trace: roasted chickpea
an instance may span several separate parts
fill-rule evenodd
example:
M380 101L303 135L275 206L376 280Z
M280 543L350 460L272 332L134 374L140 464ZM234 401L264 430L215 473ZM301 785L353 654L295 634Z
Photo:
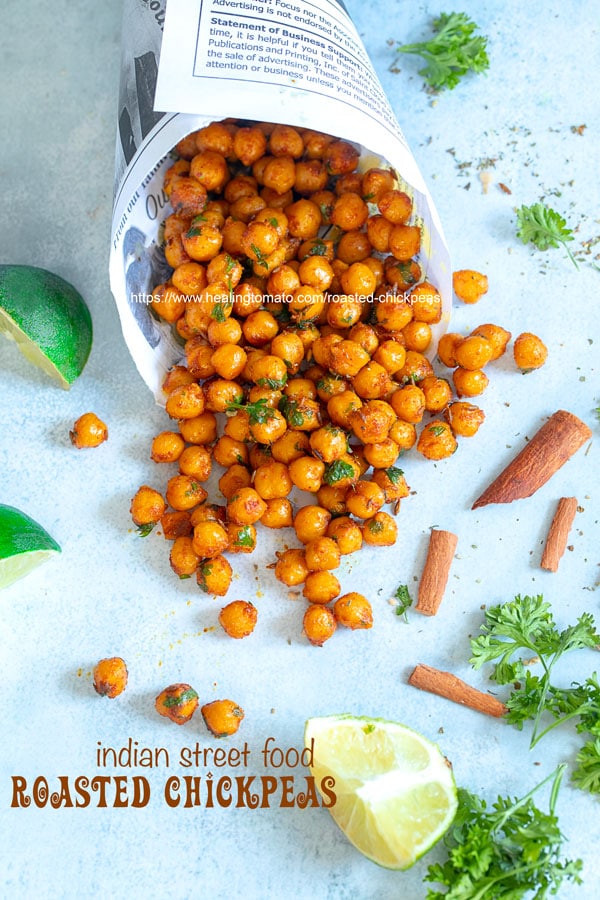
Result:
M182 474L178 474L169 479L166 490L166 497L167 501L172 508L176 510L189 510L200 503L204 502L207 497L207 493L200 482L194 476Z
M391 546L395 544L397 540L397 526L395 520L388 513L380 511L370 518L365 521L362 527L362 533L364 542L369 545L376 546Z
M203 210L207 201L207 192L203 185L198 182L195 178L187 176L184 176L174 179L169 199L174 212L183 217L187 216L192 217L201 213Z
M319 489L317 493L317 503L322 507L326 509L334 516L345 515L347 511L346 504L346 498L348 494L348 485L339 486L335 484L323 484ZM336 465L335 463L328 467L327 477L331 477L331 471Z
M486 374L481 370L469 370L459 367L454 370L452 377L455 389L459 397L466 396L468 397L477 396L485 390L488 384L489 380Z
M285 498L278 498L265 501L266 509L260 520L261 524L272 529L277 529L293 526L293 509L290 501Z
M195 138L197 151L211 150L219 153L226 157L230 156L234 151L234 136L230 128L222 122L213 122L195 132Z
M278 558L275 568L275 575L278 580L289 587L294 587L303 583L308 575L309 571L306 564L306 560L304 550L298 549L289 549L276 554Z
M203 560L200 564L197 571L197 582L200 589L205 593L217 596L225 596L230 586L232 578L232 571L231 566L226 558L221 555L218 555L208 559Z
M251 602L240 600L231 602L221 609L218 619L225 632L231 637L237 639L241 639L250 635L253 631L256 625L258 614L256 607Z
M220 378L217 378L205 384L204 388L205 392L206 408L211 412L218 413L226 412L233 404L240 403L243 398L243 389L238 383L232 380Z
M454 355L455 347L464 339L459 333L447 332L439 339L437 351L439 360L446 366L450 368L456 367L457 363Z
M166 688L156 697L155 708L160 715L168 718L176 724L182 725L188 722L194 714L198 706L198 693L187 683L177 683Z
M262 173L262 178L257 179L266 187L270 188L278 194L285 193L293 188L295 180L295 163L293 158L288 155L276 157L265 157L266 161ZM255 168L252 173L257 177Z
M373 621L372 608L370 603L363 595L356 592L350 592L343 595L336 600L333 610L335 618L337 623L353 630L358 629L368 629L372 627Z
M224 197L227 202L231 204L244 197L253 196L257 196L258 192L258 184L255 178L249 175L245 175L239 174L227 182L224 191Z
M259 128L252 126L238 128L233 138L233 152L243 165L247 167L250 166L263 156L266 150L267 142L266 138Z
M329 525L326 532L326 536L335 540L339 547L341 555L347 555L357 551L361 548L363 541L361 529L357 523L348 516L341 516L332 520Z
M207 192L210 191L217 193L221 193L226 183L229 179L229 171L226 160L221 153L210 150L206 150L196 155L191 161L190 170L190 175L203 185Z
M175 288L182 294L188 296L193 296L201 293L207 285L208 281L205 267L199 263L190 261L183 263L176 267L172 275L172 281ZM183 297L180 301L182 314L185 309L183 302ZM160 313L158 306L156 310Z
M183 385L174 389L167 398L165 407L167 413L171 418L178 419L192 419L204 412L205 404L205 400L203 390L200 385L192 383L193 384Z
M394 189L388 189L379 193L377 203L379 211L383 217L394 225L404 225L409 219L412 213L412 200L405 192ZM412 253L406 259L416 254Z
M325 188L327 184L328 178L327 170L322 162L316 159L309 159L296 162L296 166L294 190L297 194L306 195L310 195Z
M371 360L352 378L352 386L356 394L363 399L373 399L382 398L389 394L392 389L395 385L386 369L378 362Z
M329 367L331 371L344 377L351 377L357 374L360 370L370 360L367 352L351 340L342 340L331 345L330 354L330 362Z
M385 502L385 495L379 486L374 481L361 481L359 480L348 494L346 498L346 504L348 511L357 517L363 519L370 518L376 514L381 508Z
M429 459L438 460L444 459L452 455L457 450L457 443L450 427L447 422L435 420L430 423L422 430L417 443L417 450L424 456Z
M334 202L331 217L332 223L344 231L352 231L360 229L366 223L368 216L368 207L359 194L349 192L337 197Z
M288 467L283 463L273 460L268 463L257 468L254 473L253 485L255 490L263 500L279 499L286 497L291 491L293 484Z
M339 595L341 588L339 581L330 571L320 571L310 572L306 579L304 584L303 595L310 603L319 604L326 604Z
M217 433L217 421L215 415L211 412L204 412L204 413L191 419L180 420L178 424L180 432L185 441L192 444L203 445L211 444L216 439Z
M325 463L320 460L308 455L303 455L289 462L289 476L294 486L301 490L316 493L322 484L322 480L325 469Z
M393 393L390 398L390 403L398 418L406 422L414 424L421 421L426 410L426 399L423 390L418 386L414 384L408 384Z
M234 439L224 434L216 443L213 448L213 456L215 461L220 465L227 468L235 464L239 464L244 466L248 465L249 459L249 455L248 448L245 443Z
M211 361L213 352L213 348L204 341L204 334L199 334L186 342L186 358L188 369L195 379L202 380L211 377L216 373Z
M348 390L333 396L327 403L327 412L333 423L347 429L351 428L350 418L352 414L362 406L362 401L355 392Z
M249 413L245 410L238 410L235 414L227 416L224 428L224 434L228 435L236 440L245 442L249 440L250 435L249 424Z
M75 422L72 429L69 433L70 441L77 449L94 448L105 442L108 438L108 429L104 422L97 417L94 413L86 413L79 417Z
M438 412L444 409L448 404L452 398L452 390L448 381L433 375L428 375L419 382L419 386L423 393L425 398L425 407L428 412Z
M400 448L389 436L385 441L373 444L368 444L364 446L364 454L367 461L372 467L382 469L394 465L400 453Z
M242 487L250 487L252 480L251 474L245 466L238 464L232 464L221 477L218 483L221 494L228 500L239 492Z
M400 261L390 255L384 261L384 272L386 281L393 287L398 294L408 291L421 280L422 273L421 268L417 262L413 260L407 261Z
M166 505L165 501L160 493L147 485L143 485L138 489L131 502L130 511L133 523L139 527L154 525L159 521L166 510Z
M305 155L307 159L322 158L327 148L334 138L329 135L307 129L303 131L303 137L305 148Z
M122 693L126 688L128 677L128 671L124 660L119 657L102 658L96 665L93 672L93 684L95 691L101 696L105 696L112 700Z
M453 273L453 286L454 292L459 299L468 304L476 303L488 290L488 277L474 270L458 270Z
M423 353L429 348L432 340L432 330L428 322L423 321L419 321L415 318L401 331L404 339L406 350L411 350Z
M306 545L305 552L306 563L309 571L319 571L335 569L339 566L341 553L337 544L332 538L321 536L309 541Z
M463 401L455 401L447 406L444 412L445 417L454 434L466 437L470 437L476 434L479 428L485 419L485 415L482 409L470 403Z
M352 265L353 263L366 261L370 256L374 248L369 239L367 233L360 231L346 231L341 237L337 245L337 258L347 264Z
M229 380L233 380L239 377L244 370L247 360L247 354L241 347L236 344L223 343L211 355L211 364L216 372L222 379Z
M297 536L301 543L307 544L316 539L325 535L328 526L332 517L330 512L326 509L317 505L308 505L298 509L294 518L293 525Z
M207 728L215 737L226 737L236 733L239 728L244 715L243 709L233 701L229 700L216 700L201 707L201 713Z
M378 469L373 472L372 480L383 490L386 503L393 503L395 513L399 507L399 501L409 495L410 490L402 470L392 465L384 469Z
M160 523L164 538L172 541L181 536L187 536L191 534L192 530L192 526L190 513L186 511L172 511L170 512L165 512L161 518Z
M378 443L386 439L392 425L396 418L395 412L387 402L380 400L369 400L359 409L350 414L351 427L355 435L363 444L370 443Z
M371 216L367 221L366 226L368 239L373 249L380 253L385 253L389 252L389 243L390 235L394 226L392 222L381 215L376 216Z
M393 339L388 339L380 343L373 355L373 360L382 366L389 375L393 375L402 369L406 361L406 349L400 342Z
M407 301L403 295L396 295L392 293L378 297L377 301L374 306L374 315L376 324L388 332L392 334L400 333L405 326L413 319L413 310L411 305Z
M250 430L251 436L258 444L269 445L273 443L284 434L287 429L287 424L286 420L278 410L272 410L272 414L256 422L250 419Z
M421 231L419 226L414 225L396 224L392 229L389 236L389 249L392 255L397 259L403 261L408 261L419 253L421 242Z
M547 348L537 335L526 332L519 335L515 340L513 347L513 354L516 365L520 368L523 373L528 373L544 365L547 358L548 352Z
M481 369L492 359L493 353L493 347L486 338L476 335L471 335L456 344L454 348L454 356L457 365L464 369L473 370Z
M234 496L229 499L227 506L228 519L232 522L243 525L248 524L253 524L259 520L265 511L266 505L264 501L254 488L247 487L242 487Z
M312 432L310 436L310 446L314 455L326 463L330 463L337 459L342 458L347 452L347 435L345 431L334 425L326 425Z
M223 241L223 235L221 231L218 227L211 225L201 225L193 227L182 235L183 246L190 259L200 262L208 262L220 252Z
M224 525L226 522L226 507L222 505L211 503L205 503L195 508L189 515L191 524L194 527L202 522L216 522Z
M257 535L256 530L253 525L240 525L229 522L226 527L229 542L228 551L232 553L251 553L256 549Z
M401 451L406 451L412 448L416 442L417 438L415 426L411 423L406 422L398 418L392 425L389 431L389 436L399 447Z
M305 455L309 449L309 439L307 435L303 433L288 430L271 445L271 453L273 459L288 466L295 460L299 459Z
M392 171L387 169L372 167L367 170L362 177L361 186L361 192L363 197L367 202L377 204L384 192L394 190L395 177Z
M401 383L406 384L410 383L414 384L419 382L425 377L433 374L433 368L427 357L417 351L407 350L404 366L396 374L396 379Z
M194 526L193 537L193 546L195 551L201 559L211 559L219 555L228 549L229 543L228 535L225 529L219 522L213 521L203 521Z
M262 347L274 338L279 330L279 326L274 316L266 310L258 310L249 314L245 319L242 326L243 335L246 341L254 347Z
M333 613L329 607L321 604L310 604L305 613L303 620L304 633L310 643L316 646L321 646L334 634L336 627L336 622Z
M427 281L424 281L414 287L410 290L409 300L413 313L413 318L418 321L430 324L435 324L441 320L442 310L442 298L437 288Z
M249 223L260 210L266 208L267 202L264 198L258 195L242 196L230 205L230 215L234 220L238 220L244 223ZM232 248L235 246L240 247L238 241L240 241L242 232L233 229L228 236L231 238L232 249L225 245L225 236L223 249L228 250L228 252L238 252Z
M173 366L166 375L162 385L163 392L168 395L177 387L183 384L189 384L195 381L193 374L185 366Z
M323 157L323 160L329 174L334 176L354 172L358 165L360 155L358 150L354 146L348 142L343 140L337 139L328 144Z
M198 554L194 550L192 538L189 536L180 536L175 539L172 546L170 554L170 564L175 574L181 578L185 578L189 577L195 573L200 561Z

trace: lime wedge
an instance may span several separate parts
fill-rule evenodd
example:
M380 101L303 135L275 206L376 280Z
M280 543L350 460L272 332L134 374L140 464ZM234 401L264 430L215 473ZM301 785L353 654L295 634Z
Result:
M45 561L61 551L60 545L36 522L26 514L15 508L0 504L0 590L26 575Z
M329 811L350 842L363 854L377 864L392 869L408 869L440 839L452 823L457 809L456 787L450 765L436 745L405 725L374 718L341 715L308 719L305 731L305 746L314 749L311 771L319 788L322 779L332 775L336 783L331 789L337 798Z
M67 389L81 373L90 353L92 341L92 321L87 305L76 289L57 275L40 268L15 265L0 265L0 332L13 339L24 356Z

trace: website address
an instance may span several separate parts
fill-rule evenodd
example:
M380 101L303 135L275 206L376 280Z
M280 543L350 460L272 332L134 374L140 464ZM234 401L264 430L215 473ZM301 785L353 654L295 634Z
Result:
M398 293L387 292L381 295L359 295L329 294L326 298L328 303L350 304L359 303L373 304L379 302L403 302L409 305L426 305L439 306L441 302L440 294L420 294L415 298L409 293ZM170 302L183 303L203 303L210 302L231 306L236 296L228 292L221 294L212 294L208 296L200 294L175 296ZM262 303L282 303L286 304L297 303L315 303L318 299L312 294L262 294ZM160 295L145 293L130 293L130 302L147 305L160 302Z

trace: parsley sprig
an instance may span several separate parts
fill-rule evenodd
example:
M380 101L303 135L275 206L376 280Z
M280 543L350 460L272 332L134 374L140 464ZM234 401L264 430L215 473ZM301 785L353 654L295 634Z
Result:
M474 34L478 27L465 13L443 13L431 24L436 36L428 41L399 45L396 50L400 53L417 54L424 58L428 64L418 72L434 90L439 90L444 88L453 89L468 72L482 73L489 67L489 59L487 53L487 37Z
M258 401L246 403L232 402L227 406L227 412L234 413L239 410L247 411L250 424L261 424L269 420L275 416L275 412L267 403L266 398L260 398Z
M408 589L407 585L404 584L399 586L393 596L398 602L395 611L396 615L404 617L404 621L408 621L407 616L407 611L412 605L413 601Z
M487 897L496 900L517 900L529 896L540 899L557 893L564 881L581 884L582 861L560 858L563 838L555 811L558 794L565 767L561 765L522 798L501 797L488 809L485 800L463 789L458 790L459 806L455 820L444 840L449 856L444 863L430 865L424 880L448 887L447 891L430 889L425 900L482 900ZM552 784L548 812L544 812L534 804L533 795L551 780Z
M582 683L573 682L568 688L561 688L552 683L553 667L566 653L583 648L599 649L600 639L593 617L588 613L582 614L575 624L560 631L555 624L550 606L541 595L534 597L518 595L515 600L486 610L481 636L471 640L472 657L470 661L476 670L489 661L495 663L491 678L499 684L513 684L513 690L507 701L507 721L521 730L525 721L533 720L530 749L557 726L572 719L577 719L576 730L589 736L577 759L572 778L576 785L593 793L600 793L600 684L595 672ZM540 665L542 674L532 673L530 665ZM525 650L528 660L521 655Z
M532 242L538 249L543 251L552 248L557 248L562 245L576 268L580 268L566 243L574 240L573 231L568 227L564 218L554 210L539 201L530 207L523 205L517 210L517 237L525 244Z

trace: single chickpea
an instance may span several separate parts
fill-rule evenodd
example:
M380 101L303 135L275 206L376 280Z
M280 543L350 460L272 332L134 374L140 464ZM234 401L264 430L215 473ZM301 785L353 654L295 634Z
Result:
M250 423L250 432L251 436L256 443L263 445L271 445L286 432L288 426L285 417L277 410L273 410L271 416L261 421L254 422L251 418Z
M230 207L230 214L232 218L246 224L250 222L258 212L267 207L267 201L259 195L243 196L233 202ZM225 247L225 236L223 249L233 253L237 253L237 248L241 249L241 245L238 243L241 239L242 232L236 229L230 231L228 237L231 239Z
M247 361L247 355L244 349L236 344L225 343L216 348L210 358L211 364L216 372L222 379L229 380L234 380L240 376L244 369Z
M262 178L257 179L266 187L270 188L278 194L285 193L293 188L295 181L295 164L294 159L289 155L277 157L264 157L266 160L262 173ZM257 177L255 168L252 173Z
M191 536L180 536L175 539L172 546L170 554L170 564L175 574L182 578L187 578L194 575L201 560L194 549Z
M459 333L447 332L439 339L437 351L438 357L441 363L449 368L453 368L458 365L455 358L454 353L456 346L464 339Z
M444 459L452 455L457 450L457 443L450 427L447 422L439 420L434 420L423 429L419 437L417 444L417 450L428 459L435 460L439 460Z
M229 499L238 493L239 489L251 486L252 477L249 471L245 466L238 464L233 464L227 468L226 472L221 477L218 482L219 489L224 498Z
M435 324L441 320L442 312L442 300L441 295L436 287L429 282L424 281L411 289L408 301L410 303L413 313L413 318L418 321L430 324Z
M337 623L353 630L358 629L368 629L372 627L373 621L372 607L368 600L361 594L356 592L350 592L343 595L336 600L333 610L335 618Z
M241 639L250 635L253 631L256 625L258 614L256 607L250 602L240 600L231 602L221 609L218 619L225 632L231 637L237 639Z
M195 382L194 376L186 367L179 365L172 367L166 375L162 385L163 392L168 395L177 387L183 384L189 384Z
M470 403L463 401L455 401L447 406L444 412L445 417L454 434L466 437L470 437L476 434L479 428L485 419L485 415L482 409Z
M352 388L359 397L366 400L382 398L387 396L395 385L385 367L374 360L370 360L352 379Z
M374 516L366 520L362 527L362 532L364 543L373 546L391 546L395 544L397 540L397 525L393 517L387 513L380 511Z
M329 367L331 371L344 377L350 377L354 376L359 372L361 368L369 362L369 354L353 341L349 340L342 340L331 345Z
M387 402L380 400L369 400L359 409L350 414L350 420L353 433L363 444L370 443L378 443L386 439L392 425L396 419L396 414L393 409Z
M128 677L128 671L124 660L119 657L103 658L97 663L93 671L93 684L95 691L101 696L105 696L112 700L122 693L126 688Z
M287 497L291 490L293 485L288 466L283 463L274 460L257 468L254 473L253 484L254 489L263 500L279 499Z
M347 445L348 437L346 432L342 429L334 425L329 424L318 429L312 432L310 436L310 446L313 454L319 459L326 463L331 463L336 460L342 458L347 452Z
M227 416L224 427L224 433L238 441L247 442L250 436L249 424L249 415L246 410L238 410L235 414Z
M205 503L195 508L189 515L191 523L193 527L202 522L216 522L225 526L226 520L226 507L222 505L211 503Z
M412 307L403 295L396 295L392 293L380 296L374 306L374 317L377 325L393 336L397 333L401 333L403 328L413 319L413 311Z
M161 318L170 323L176 323L185 313L185 296L171 284L167 283L156 286L152 294L151 308ZM167 262L174 268L178 268L190 259L183 249L183 245L180 237L175 237L166 242L165 255Z
M468 397L478 396L485 390L489 382L487 375L481 370L469 370L459 367L454 370L452 377L455 389L459 397L467 396Z
M172 541L181 536L187 536L191 534L193 530L190 513L186 511L172 511L164 513L160 520L160 523L164 538Z
M425 398L425 407L428 412L441 412L448 404L452 398L452 390L448 381L434 375L430 375L419 381L419 386L423 393Z
M244 442L236 440L224 434L215 444L213 448L213 456L215 461L220 465L227 468L235 464L247 466L249 461L249 453L247 445Z
M504 353L511 337L511 333L500 326L492 324L482 324L472 331L471 334L487 339L493 348L493 354L491 358L493 360L500 358Z
M307 454L309 450L309 438L307 434L301 432L287 431L271 445L271 451L273 459L288 466L296 460L301 458Z
M240 174L229 180L226 185L224 191L224 198L230 204L244 197L253 196L257 196L258 192L258 185L256 179L249 175L242 175Z
M305 552L306 563L309 571L319 571L335 569L339 566L341 554L337 543L331 538L325 536L316 538L306 543Z
M348 516L341 516L332 520L329 525L326 532L326 536L335 540L339 547L341 555L347 555L357 551L361 548L363 541L361 529L359 525L352 519Z
M203 185L198 182L195 178L187 176L183 176L174 180L169 199L174 212L183 217L192 217L201 213L203 210L207 201L207 192Z
M193 537L193 547L198 556L202 559L212 559L227 550L229 546L229 540L227 532L223 526L218 522L214 521L203 521L194 526Z
M327 403L327 412L331 420L334 424L346 429L350 429L351 425L350 420L352 413L361 408L362 402L356 393L350 390L346 390L339 394L333 396Z
M278 580L289 587L293 587L303 584L309 572L306 562L304 550L298 549L289 549L281 552L277 552L277 562L275 566L275 575Z
M223 235L221 231L218 227L211 225L199 225L193 227L182 235L183 246L190 259L200 262L208 262L220 252L223 242Z
M133 522L139 527L149 526L153 526L159 521L166 510L166 505L165 501L160 493L147 485L143 485L138 489L131 502L130 511Z
M366 202L378 204L383 193L394 190L395 177L392 171L387 169L372 167L367 170L362 177L361 186L361 193Z
M406 361L406 349L404 345L398 341L390 338L381 342L377 347L373 355L373 360L381 365L389 375L393 375L402 369Z
M293 525L297 536L301 543L308 544L312 541L325 535L332 516L329 510L317 505L308 505L298 509L294 518Z
M211 361L213 352L213 348L204 341L204 334L197 334L191 339L187 341L185 347L187 366L190 373L195 380L203 380L214 375L215 371Z
M180 420L178 424L180 433L186 442L197 445L208 445L215 441L217 436L217 421L215 416L212 412L207 411L192 419Z
M341 394L349 389L349 383L344 379L331 373L325 373L318 376L318 380L315 383L317 394L320 400L326 404L331 397Z
M422 271L420 266L415 260L401 261L390 255L384 261L384 271L386 281L399 293L407 291L416 285L420 280L422 276Z
M427 357L416 351L408 350L406 353L405 363L401 370L396 374L396 379L401 383L406 384L410 383L414 384L419 382L427 376L433 374L433 368Z
M358 481L353 488L348 494L346 500L346 505L349 512L358 518L365 519L370 518L376 514L381 508L385 502L385 496L382 490L375 482L369 481Z
M402 330L405 343L406 350L412 350L423 353L429 348L432 340L432 329L428 322L420 321L415 318Z
M300 490L312 493L316 493L321 486L323 477L325 470L325 463L321 460L308 455L303 455L289 462L289 474L292 484Z
M254 488L246 487L242 487L234 496L229 499L227 506L228 519L232 522L242 525L253 524L259 520L265 511L266 505L264 501Z
M337 258L350 266L354 263L359 262L366 262L370 258L374 248L369 239L368 234L362 231L347 231L341 237L337 245Z
M224 156L230 156L234 150L234 136L228 126L221 122L213 122L195 132L195 136L197 152L200 151L209 150L220 153Z
M421 242L421 231L420 227L415 225L397 224L392 228L389 238L389 249L392 255L397 259L403 261L408 261L419 253Z
M394 189L389 189L381 192L377 200L378 209L382 216L394 225L404 225L409 219L412 213L412 200L405 192Z
M422 389L418 386L414 384L406 384L405 386L395 391L390 398L390 403L397 416L403 421L413 424L415 424L421 421L426 410L426 398Z
M291 502L285 498L277 498L266 501L266 509L260 520L261 524L272 529L277 529L293 526L293 510Z
M300 160L296 164L296 168L294 189L295 193L306 196L325 189L328 179L328 174L324 165L320 160L314 159Z
M72 429L68 432L72 445L78 449L93 448L97 447L108 439L108 429L105 423L92 412L81 415L75 422Z
M227 559L220 554L212 558L203 560L200 564L197 570L197 582L200 589L205 593L217 596L225 596L230 586L232 578L232 569Z
M368 207L360 195L356 193L344 193L334 201L331 217L332 223L344 231L352 231L360 229L366 223L368 216Z
M222 413L227 411L231 405L242 401L243 397L243 389L237 382L229 379L217 378L204 385L206 405L207 410L214 413Z
M310 603L319 604L326 604L339 595L341 588L338 579L329 571L314 571L308 575L304 584L303 595Z
M187 683L176 683L164 689L157 697L155 701L155 708L160 715L168 718L176 724L182 725L188 722L194 714L198 706L198 693Z
M190 475L178 474L169 479L167 483L166 494L166 500L171 507L176 510L189 510L201 503L207 498L207 493L200 482Z
M334 634L336 627L336 622L333 613L329 607L321 604L310 604L305 613L303 620L304 633L309 642L315 646L321 646Z
M259 128L252 126L238 128L233 139L233 152L243 165L247 167L253 165L256 161L264 156L266 150L267 142L266 138Z
M376 469L384 469L394 465L400 453L400 447L389 437L379 443L365 445L364 450L365 457L368 463Z
M180 420L194 418L204 412L205 404L205 399L203 390L201 386L197 384L188 384L175 388L169 395L167 399L165 408L168 415L172 418Z
M206 150L196 155L191 161L190 175L203 185L207 192L221 193L225 185L230 177L227 162L221 153L210 150Z
M372 480L383 490L386 503L390 503L394 504L394 512L398 512L400 500L409 496L410 490L402 470L393 465L385 468L377 469L373 472Z
M181 294L188 296L192 296L202 293L208 282L205 267L196 262L185 262L176 267L171 279L174 286Z
M373 249L380 253L389 253L389 243L390 235L394 226L388 219L381 215L376 215L369 218L366 223L367 235L369 241Z
M476 303L488 290L488 277L474 270L458 270L453 273L453 286L454 292L459 299L468 304Z
M464 369L473 370L482 369L492 359L493 353L493 347L486 338L476 335L471 335L456 344L454 350L454 356L457 365Z
M399 447L401 451L406 451L411 449L416 442L417 438L416 429L414 424L406 422L398 418L389 429L389 436Z
M179 433L170 431L164 431L155 436L152 442L151 449L151 458L154 462L161 463L171 463L177 461L180 457L185 448L185 442Z
M519 335L515 340L513 347L513 355L516 364L524 374L528 373L544 365L546 361L548 353L547 348L537 335L526 332Z
M229 700L216 700L201 707L201 713L207 728L214 736L219 738L229 736L235 734L239 728L244 715L243 709L233 701Z
M261 347L268 343L275 337L279 330L279 324L273 315L265 310L258 310L249 314L245 319L242 325L243 335L246 341L254 347Z

